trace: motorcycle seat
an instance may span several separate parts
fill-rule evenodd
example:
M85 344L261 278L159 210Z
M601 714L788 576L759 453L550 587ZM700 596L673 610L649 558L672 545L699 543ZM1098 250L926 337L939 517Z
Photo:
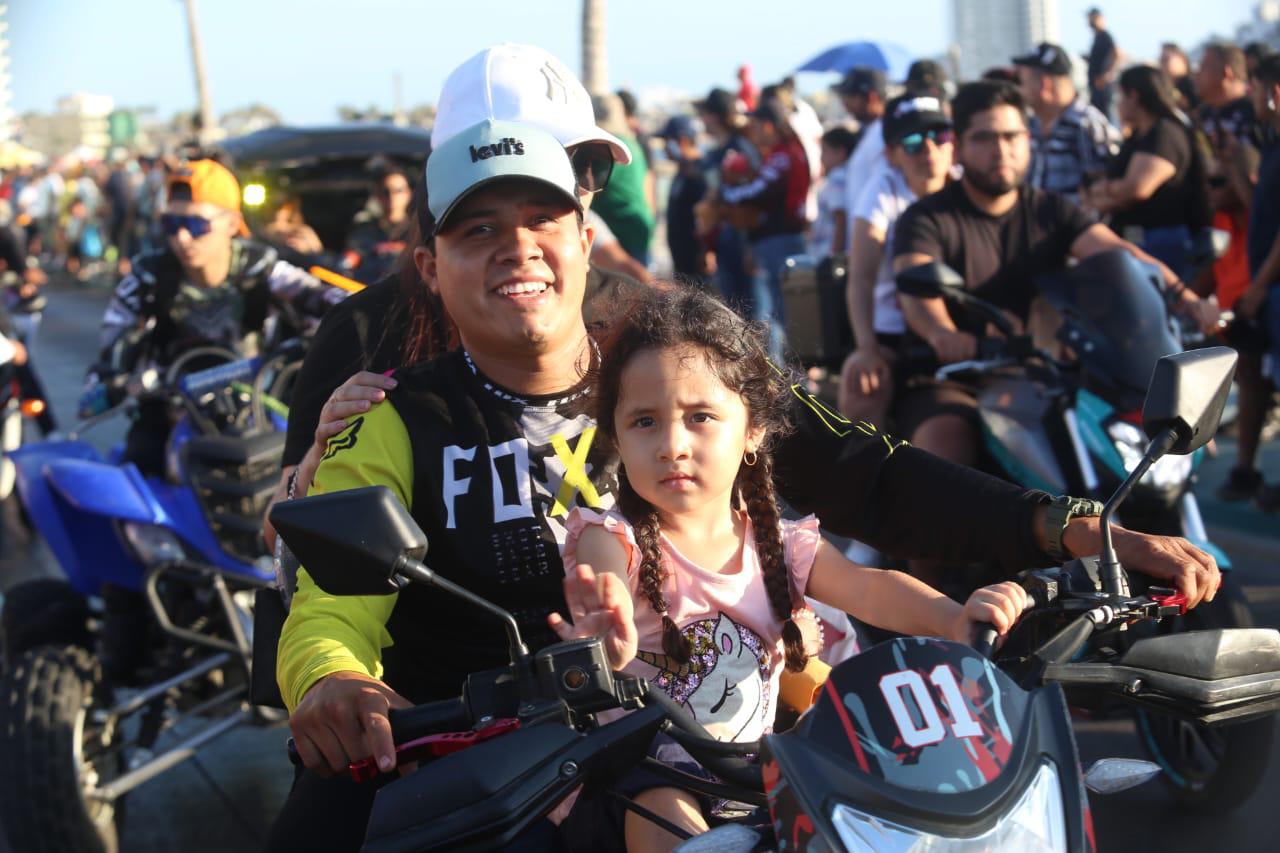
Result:
M1136 641L1119 662L1124 666L1146 669L1210 681L1280 671L1280 631L1273 629L1214 629L1147 638Z

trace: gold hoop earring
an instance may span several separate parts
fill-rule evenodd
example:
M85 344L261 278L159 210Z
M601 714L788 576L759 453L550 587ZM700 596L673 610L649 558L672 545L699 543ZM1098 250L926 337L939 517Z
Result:
M758 461L758 456L756 452L752 451L744 452L743 460L744 464L749 467L753 467Z

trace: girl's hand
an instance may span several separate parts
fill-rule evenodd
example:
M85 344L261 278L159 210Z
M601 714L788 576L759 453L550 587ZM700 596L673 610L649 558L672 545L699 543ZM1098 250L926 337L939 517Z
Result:
M969 597L953 628L954 632L950 639L967 645L973 641L975 624L986 623L995 627L1000 638L1004 638L1027 606L1028 598L1026 591L1017 583L1009 581L978 589Z
M572 625L557 613L548 615L548 623L562 641L590 637L601 637L612 668L618 671L636 657L638 638L634 622L634 608L630 593L618 575L607 572L597 576L589 565L580 564L567 574L563 585Z

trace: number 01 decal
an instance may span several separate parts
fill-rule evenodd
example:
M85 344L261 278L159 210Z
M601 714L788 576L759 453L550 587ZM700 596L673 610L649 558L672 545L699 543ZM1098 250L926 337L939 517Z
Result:
M881 677L880 688L904 743L911 747L919 747L941 741L945 735L946 728L932 695L919 672L912 670L903 670ZM929 679L941 692L947 715L952 721L951 730L955 737L973 737L982 735L982 729L970 713L951 667L941 663L929 673ZM905 696L908 691L911 695L913 703L918 711L918 722L908 707Z

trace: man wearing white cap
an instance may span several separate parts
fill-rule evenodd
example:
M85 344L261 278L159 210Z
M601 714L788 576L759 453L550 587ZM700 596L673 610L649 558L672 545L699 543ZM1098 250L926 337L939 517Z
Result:
M354 397L338 410L326 406L335 390L359 371L365 384L388 385L381 373L423 359L442 347L449 333L410 258L402 258L400 275L372 285L331 311L317 333L302 367L292 405L279 498L285 497L289 478L317 439L331 436L362 398ZM432 133L432 146L437 149L464 129L489 118L515 122L545 130L569 150L584 207L589 207L595 193L607 185L614 163L630 163L631 154L624 142L596 126L590 95L570 70L557 58L537 46L503 43L478 52L456 68L445 80ZM628 276L590 266L583 309L588 323L593 322L594 306L640 285ZM425 188L419 185L415 200L418 244L431 238L432 216L421 197Z

